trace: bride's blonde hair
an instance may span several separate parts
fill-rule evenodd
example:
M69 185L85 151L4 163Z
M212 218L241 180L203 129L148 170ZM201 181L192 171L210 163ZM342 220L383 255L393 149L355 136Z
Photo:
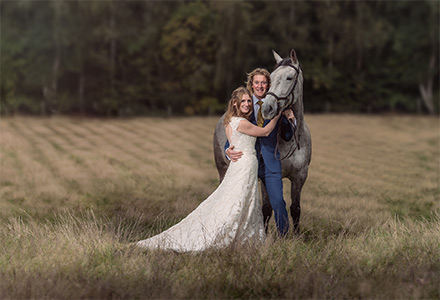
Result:
M252 113L253 111L253 104L251 104L251 108L248 113L244 114L240 111L240 102L244 94L247 94L250 98L252 101L252 96L249 90L244 87L241 86L233 91L231 95L231 98L229 102L227 110L225 114L224 121L224 125L226 126L230 121L233 116L242 117L248 119Z

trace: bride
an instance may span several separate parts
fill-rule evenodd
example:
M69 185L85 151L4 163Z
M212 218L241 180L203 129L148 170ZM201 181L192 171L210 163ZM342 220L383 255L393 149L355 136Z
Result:
M156 236L137 242L137 245L143 248L173 250L178 252L201 251L211 248L223 248L231 244L262 243L265 238L265 232L259 194L257 173L259 168L255 150L256 137L267 136L274 128L281 114L279 114L264 127L257 127L247 120L254 110L250 92L245 87L240 87L233 91L224 120L225 129L229 143L239 150L243 152L243 156L236 162L231 162L223 180L216 190L182 221Z

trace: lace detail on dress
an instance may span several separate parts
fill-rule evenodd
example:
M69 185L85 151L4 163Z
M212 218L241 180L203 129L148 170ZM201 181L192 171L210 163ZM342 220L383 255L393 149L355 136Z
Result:
M230 144L235 146L235 150L239 150L243 152L243 154L252 155L256 155L255 151L255 147L256 137L250 136L240 132L237 129L240 123L240 121L245 120L247 120L241 117L232 117L230 123L232 130L231 138L231 142Z
M255 152L255 144L256 138L237 131L237 127L243 118L233 117L230 122L232 130L231 143L243 152L243 157L236 162L231 162L222 182L215 191L192 212L180 222L167 230L155 236L137 243L140 247L167 249L180 252L191 251L202 251L208 248L222 248L234 243L241 244L246 242L261 243L265 237L265 233L259 195L257 174L258 170L258 164Z

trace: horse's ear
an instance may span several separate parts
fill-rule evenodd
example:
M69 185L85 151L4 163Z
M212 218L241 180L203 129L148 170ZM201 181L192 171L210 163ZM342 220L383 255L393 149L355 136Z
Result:
M281 56L273 50L272 50L274 58L276 61L276 63L278 63L283 60Z
M294 51L293 47L290 53L290 57L292 61L292 62L294 65L298 64L298 62L295 50Z

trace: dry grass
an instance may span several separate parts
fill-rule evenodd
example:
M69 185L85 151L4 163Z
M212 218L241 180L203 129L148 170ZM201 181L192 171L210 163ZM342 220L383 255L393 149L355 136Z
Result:
M302 194L302 235L281 240L271 237L261 249L242 248L208 252L196 255L150 251L144 252L131 246L131 242L141 239L169 227L194 209L219 183L212 152L212 136L217 118L180 118L174 119L142 118L125 120L9 118L0 119L1 140L0 217L0 298L422 298L439 298L439 250L440 243L439 190L439 119L409 116L309 115L305 117L312 132L313 153L309 176ZM285 194L287 202L290 188L285 180Z
M215 120L198 119L194 120L184 119L169 121L157 119L138 119L122 121L118 120L109 121L105 120L40 119L21 118L1 120L2 144L1 154L2 172L2 194L2 217L19 214L24 209L29 215L46 216L59 208L83 209L88 208L119 211L133 206L133 214L140 210L147 212L152 210L150 217L155 217L161 210L162 202L172 200L169 209L179 211L183 209L182 216L192 209L188 205L196 205L218 183L211 152L211 137ZM193 137L198 130L203 138L199 141Z

